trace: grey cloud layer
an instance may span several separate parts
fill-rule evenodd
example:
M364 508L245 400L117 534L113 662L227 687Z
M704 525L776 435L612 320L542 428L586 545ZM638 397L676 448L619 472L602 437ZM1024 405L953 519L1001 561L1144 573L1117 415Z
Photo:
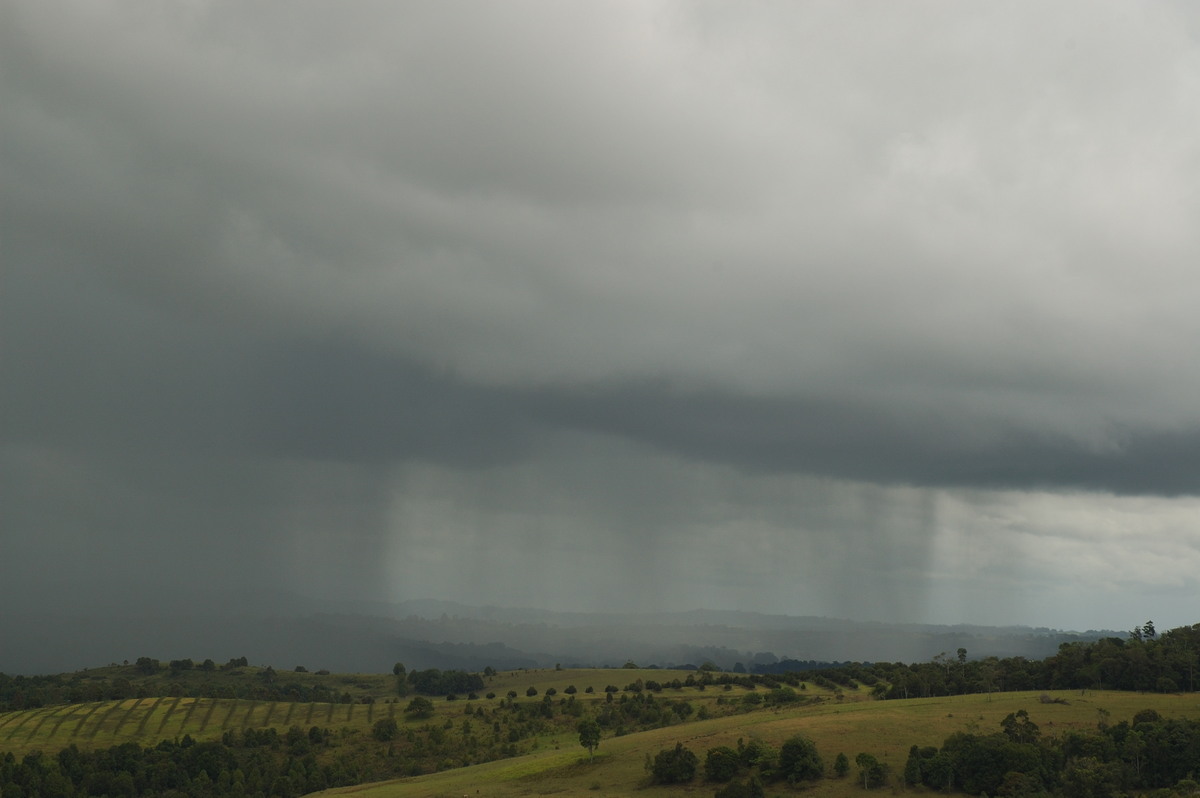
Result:
M1131 37L1119 6L1087 6L1096 35L1084 38L1063 25L1029 32L1021 10L959 15L935 6L888 27L865 9L817 7L764 20L719 9L624 7L617 14L531 5L526 14L417 7L302 8L281 25L263 9L243 16L222 5L126 12L11 6L6 45L6 205L11 251L37 262L58 252L151 303L266 326L333 329L415 360L503 386L667 377L755 395L799 396L808 403L865 396L934 413L978 414L1043 435L1106 441L1112 428L1193 429L1197 374L1183 364L1199 331L1192 313L1196 243L1185 221L1195 217L1193 125L1200 111L1189 86L1198 63L1169 6L1145 12Z
M75 447L146 448L179 453L227 450L253 456L378 463L418 460L476 466L530 458L544 436L570 430L618 436L691 459L729 464L755 471L804 472L858 480L940 486L1063 487L1166 494L1193 493L1200 489L1200 442L1196 433L1129 428L1109 430L1105 441L1080 440L1059 430L1018 423L979 408L893 402L869 390L812 397L801 393L754 396L725 387L683 386L667 379L596 382L585 386L501 386L479 383L343 337L275 337L241 328L173 321L164 326L160 315L84 284L57 285L48 273L31 274L10 270L8 296L58 295L57 313L21 303L5 303L6 338L21 355L10 360L9 440Z

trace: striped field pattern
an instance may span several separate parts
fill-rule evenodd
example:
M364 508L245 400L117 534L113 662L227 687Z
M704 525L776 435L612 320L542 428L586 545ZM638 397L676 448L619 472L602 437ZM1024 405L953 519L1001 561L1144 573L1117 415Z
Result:
M55 751L73 744L83 748L101 748L132 741L148 745L187 734L197 740L219 739L225 731L269 727L284 731L292 725L320 725L368 729L373 719L398 714L393 703L384 708L366 704L304 704L236 699L206 699L162 697L48 707L0 714L0 753L10 751L19 756L35 750Z

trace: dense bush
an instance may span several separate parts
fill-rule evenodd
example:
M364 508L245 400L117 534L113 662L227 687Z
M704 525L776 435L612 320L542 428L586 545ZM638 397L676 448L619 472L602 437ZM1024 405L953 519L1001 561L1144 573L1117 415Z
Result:
M379 720L375 723L372 729L372 734L375 739L381 742L388 742L394 740L398 734L399 730L397 722L391 718L387 718Z
M733 782L715 792L714 798L764 798L765 793L761 782L758 778L752 777L746 782Z
M1094 732L1069 731L1057 738L1043 739L1024 711L1008 715L1001 724L1001 732L983 735L959 732L948 737L941 748L911 748L903 776L908 783L920 782L934 789L1022 798L1056 791L1069 798L1094 798L1118 793L1177 787L1191 778L1200 759L1200 720L1162 719L1154 711L1135 714L1135 724L1124 721L1111 726L1103 724Z
M406 706L405 713L410 714L418 718L430 718L434 713L434 706L430 700L422 696L416 696Z
M480 675L457 670L440 671L436 668L409 672L407 678L408 683L413 691L426 695L442 695L474 692L483 690L485 686L483 679Z
M786 741L781 747L779 753L779 776L792 784L820 779L824 774L824 764L813 741L801 736L795 736Z
M741 764L737 752L726 746L709 749L706 755L704 769L706 780L720 783L729 782L738 774Z
M698 765L698 759L694 753L680 743L676 743L674 749L663 749L654 758L652 768L652 777L654 782L660 784L676 784L691 781L695 776Z

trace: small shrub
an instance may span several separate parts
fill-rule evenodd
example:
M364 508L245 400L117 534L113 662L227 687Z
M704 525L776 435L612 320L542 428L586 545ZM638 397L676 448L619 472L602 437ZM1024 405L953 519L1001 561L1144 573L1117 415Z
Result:
M764 798L765 793L761 781L755 777L746 782L733 782L715 792L714 798Z

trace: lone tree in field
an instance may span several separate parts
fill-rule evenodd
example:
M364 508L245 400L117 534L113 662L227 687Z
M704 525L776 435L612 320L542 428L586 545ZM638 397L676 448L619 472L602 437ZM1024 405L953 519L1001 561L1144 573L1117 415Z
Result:
M405 714L411 714L418 718L430 718L434 713L434 708L432 703L428 699L421 696L417 696L406 706Z
M578 724L577 729L579 736L580 745L588 750L590 761L594 756L593 751L599 744L601 737L601 729L597 721L593 719L584 719Z

